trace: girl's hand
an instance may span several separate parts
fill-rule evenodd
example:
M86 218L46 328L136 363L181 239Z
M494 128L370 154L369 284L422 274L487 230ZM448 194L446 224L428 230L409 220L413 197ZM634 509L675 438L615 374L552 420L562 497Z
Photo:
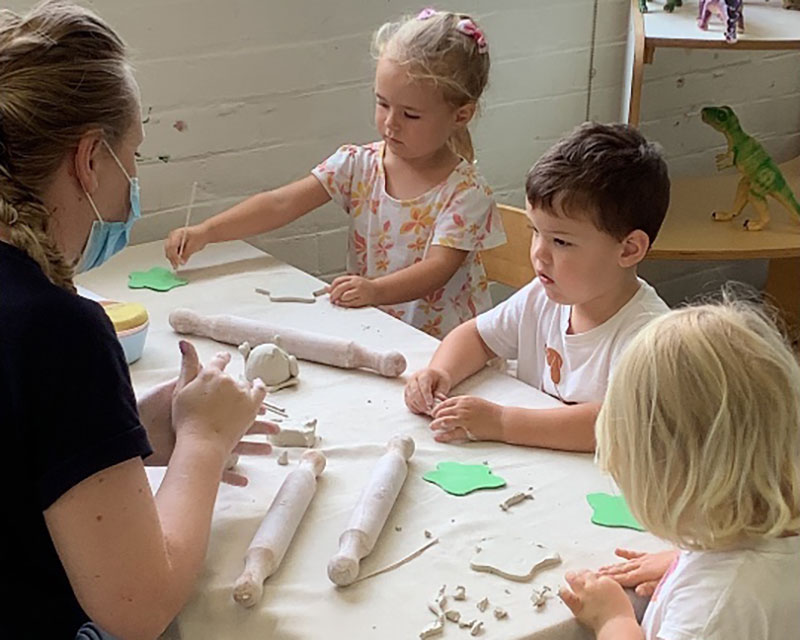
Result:
M581 623L590 627L598 636L607 624L622 627L637 625L633 606L620 585L609 577L599 575L587 570L579 572L568 572L565 577L570 588L560 587L559 596Z
M201 368L194 347L186 341L180 341L180 347L183 355L182 366L172 403L172 421L178 441L183 437L199 438L209 443L219 451L223 461L235 451L241 437L247 433L266 433L275 431L275 425L254 422L266 394L266 387L259 379L254 383L236 381L223 371L231 359L228 353L218 353L207 366ZM238 451L247 454L266 451L269 445L265 443L242 443Z
M429 367L415 372L410 378L404 389L404 399L407 406L412 412L423 415L430 415L437 403L446 400L452 384L450 375L446 371Z
M184 227L172 230L165 241L164 247L166 256L174 269L186 264L190 256L200 251L207 245L209 241L207 233L205 229L202 225L189 226L185 230L185 241L184 239ZM183 245L181 249L181 242Z
M672 550L655 553L644 553L619 548L614 551L616 555L628 561L603 567L598 570L597 575L610 577L624 587L635 588L636 595L645 596L652 596L660 580L678 556L678 550Z
M340 306L353 308L374 305L377 301L378 287L375 282L364 277L352 275L346 275L335 278L328 288L331 303Z
M435 432L434 439L439 442L447 442L469 440L500 440L502 435L502 426L501 422L503 407L478 397L470 396L458 396L443 401L434 408L430 415L434 418L429 427Z

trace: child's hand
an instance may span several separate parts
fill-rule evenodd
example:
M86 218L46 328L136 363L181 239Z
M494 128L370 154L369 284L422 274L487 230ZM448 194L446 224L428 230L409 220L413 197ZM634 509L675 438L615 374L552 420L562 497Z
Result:
M648 553L638 552L622 549L616 549L614 554L629 561L603 567L598 570L597 575L610 577L624 587L635 588L636 595L645 596L652 596L659 582L679 554L677 550L672 550L655 553Z
M443 401L435 407L431 414L434 419L429 428L435 432L434 439L439 442L449 442L463 440L501 440L502 428L501 420L503 407L478 397L470 396L457 396Z
M376 303L378 287L373 281L360 276L350 275L335 278L328 288L331 303L340 306L353 308L359 307L369 306Z
M184 227L172 230L165 241L165 254L174 269L186 264L190 256L204 248L209 242L206 231L202 225L189 226L185 230L185 240L183 239L184 233ZM183 241L183 246L181 251L181 244Z
M408 381L404 390L404 397L406 405L412 412L423 415L431 415L437 402L446 400L452 384L450 375L445 371L429 367L415 372Z
M578 573L568 572L565 577L570 588L560 587L559 596L581 623L589 627L597 634L609 623L620 626L637 625L633 606L620 585L609 577L599 575L587 570Z

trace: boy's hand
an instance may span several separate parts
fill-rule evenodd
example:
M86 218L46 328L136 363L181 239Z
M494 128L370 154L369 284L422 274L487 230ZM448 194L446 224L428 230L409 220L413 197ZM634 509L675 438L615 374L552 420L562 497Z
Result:
M351 308L369 306L377 303L378 286L375 282L364 277L353 275L345 275L334 279L328 288L331 303L340 306Z
M452 386L451 377L446 371L429 367L415 372L408 381L404 390L404 399L407 406L412 412L423 415L431 415L437 403L445 400Z
M186 264L190 256L202 250L209 242L205 229L200 225L190 226L185 229L185 240L184 238L184 227L172 230L165 241L164 247L166 256L174 269Z
M601 576L608 576L624 587L635 588L636 595L645 596L652 596L658 584L663 576L677 557L679 552L675 550L653 553L647 553L632 551L624 549L616 549L614 554L629 561L603 567L598 570L597 574Z
M560 587L559 596L581 623L589 627L598 635L608 625L620 626L637 625L633 606L620 585L609 577L599 575L587 570L579 572L568 572L565 577L570 588Z
M502 440L502 426L501 422L503 407L478 397L470 396L457 396L443 401L435 407L431 414L434 419L430 425L430 429L435 432L434 439L439 442L448 442L464 440Z

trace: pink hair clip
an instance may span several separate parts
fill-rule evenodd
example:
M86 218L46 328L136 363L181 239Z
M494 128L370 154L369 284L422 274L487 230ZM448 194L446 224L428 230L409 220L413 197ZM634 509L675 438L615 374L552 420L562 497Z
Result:
M421 10L417 17L418 20L426 20L434 16L439 12L431 7L428 7Z
M468 18L463 18L457 23L456 28L459 32L473 39L477 45L479 53L484 54L488 52L488 44L484 34L480 28L476 25L472 19Z

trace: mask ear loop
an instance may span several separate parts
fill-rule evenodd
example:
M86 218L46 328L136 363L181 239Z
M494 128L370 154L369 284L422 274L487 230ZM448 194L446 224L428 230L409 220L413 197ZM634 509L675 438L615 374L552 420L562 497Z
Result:
M103 143L121 170L129 181L129 182L133 182L133 180L113 150L104 138Z

